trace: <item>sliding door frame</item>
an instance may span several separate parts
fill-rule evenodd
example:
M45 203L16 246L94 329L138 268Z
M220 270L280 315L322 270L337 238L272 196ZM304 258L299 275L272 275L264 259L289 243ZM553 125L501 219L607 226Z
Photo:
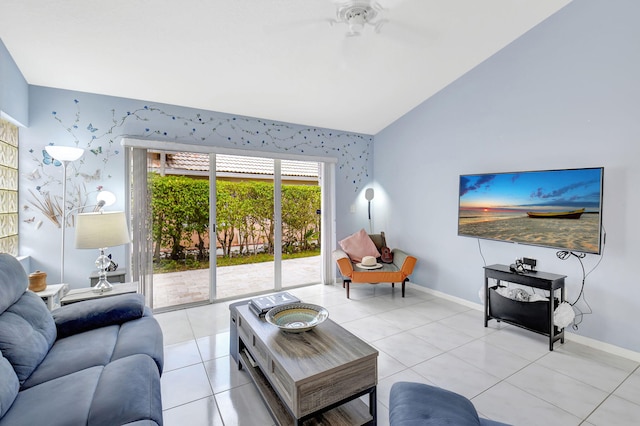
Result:
M281 228L281 160L293 160L321 163L319 181L321 188L321 283L326 284L335 284L335 269L330 252L335 243L335 168L337 158L237 149L173 142L127 138L122 138L121 143L133 157L133 161L128 161L133 169L141 167L140 152L136 155L135 151L144 151L145 161L147 150L183 152L182 151L209 154L210 170L210 198L210 225L210 230L217 233L216 222L216 208L215 187L216 181L215 158L216 154L269 158L274 160L274 199L276 204L274 214L275 226ZM149 305L153 308L151 273L148 263L150 251L148 237L143 239L146 248L134 242L131 256L133 277L139 281L139 287ZM275 243L274 288L277 292L282 288L281 243L281 232L277 232ZM210 269L210 282L209 303L216 301L216 287L215 282L216 260L214 255ZM127 208L135 230L142 231L141 226L145 225L140 218L133 218L131 203ZM132 200L130 179L127 183L128 201ZM141 176L140 170L131 170L128 176ZM148 220L148 212L145 206L144 221ZM145 162L144 171L145 177L147 169ZM133 236L143 237L140 233ZM145 250L142 257L140 250ZM136 206L136 211L141 212Z

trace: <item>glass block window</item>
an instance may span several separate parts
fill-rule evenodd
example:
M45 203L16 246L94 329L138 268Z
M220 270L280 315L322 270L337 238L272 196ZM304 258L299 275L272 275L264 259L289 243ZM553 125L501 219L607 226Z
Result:
M19 226L18 209L18 127L7 121L0 119L0 252L8 253L17 256L18 254L18 230Z

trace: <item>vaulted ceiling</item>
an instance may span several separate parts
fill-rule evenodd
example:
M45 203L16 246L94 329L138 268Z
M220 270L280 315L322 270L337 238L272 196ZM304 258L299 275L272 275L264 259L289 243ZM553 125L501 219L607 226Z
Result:
M95 1L77 0L2 0L0 7L0 36L29 84L131 98L365 134L375 134L570 2L566 0L377 0L355 0L350 3L374 6L377 14L373 22L383 22L378 31L368 24L359 36L347 36L349 29L345 23L335 23L337 6L349 2L326 0L124 0Z

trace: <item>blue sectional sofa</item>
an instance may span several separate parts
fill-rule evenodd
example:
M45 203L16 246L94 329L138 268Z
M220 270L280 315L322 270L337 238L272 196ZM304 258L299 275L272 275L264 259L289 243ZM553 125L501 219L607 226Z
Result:
M160 378L163 366L163 339L161 329L139 293L108 297L67 305L50 312L39 296L27 290L28 278L20 263L10 255L0 253L0 425L61 425L162 425L162 412Z

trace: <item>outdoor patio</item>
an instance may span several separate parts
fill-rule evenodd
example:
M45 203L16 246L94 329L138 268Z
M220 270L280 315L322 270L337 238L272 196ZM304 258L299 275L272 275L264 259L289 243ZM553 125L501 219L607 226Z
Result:
M153 278L154 291L153 289L154 309L161 309L169 307L207 301L209 297L209 269L197 270L159 274L155 274ZM217 267L217 299L222 300L273 290L274 274L274 266L273 262ZM321 282L321 256L314 256L305 258L282 260L282 288L288 288L308 284L316 284Z

